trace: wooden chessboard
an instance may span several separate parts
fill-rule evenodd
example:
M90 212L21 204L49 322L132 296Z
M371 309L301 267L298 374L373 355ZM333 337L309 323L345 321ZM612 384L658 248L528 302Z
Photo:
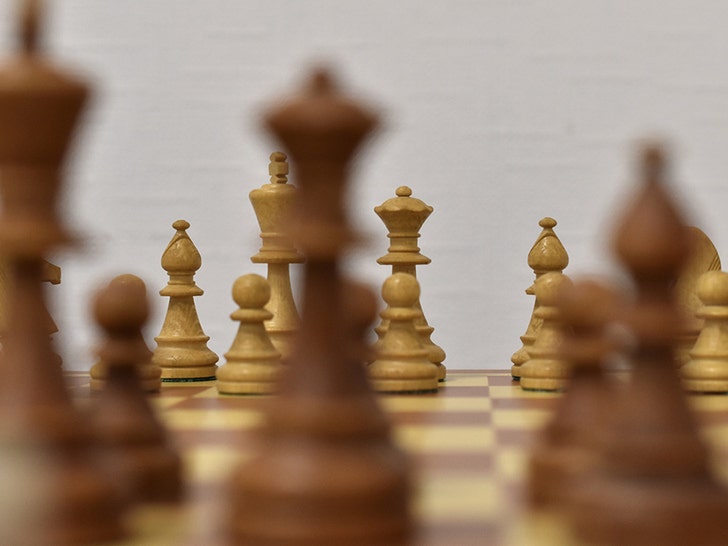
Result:
M411 455L415 463L418 489L414 507L418 523L418 534L412 546L465 546L566 544L563 530L528 513L524 500L524 482L529 443L553 410L559 394L524 392L506 371L449 371L447 381L436 394L412 396L383 395L380 399L393 421L395 438ZM130 517L130 539L121 545L148 546L215 546L224 544L220 530L225 511L223 483L235 465L251 455L256 426L261 422L261 411L275 397L238 397L218 395L213 381L183 383L164 383L160 394L151 397L183 455L187 473L187 501L180 507L155 507L136 511ZM694 396L690 398L714 454L719 474L728 483L728 396ZM74 397L82 402L88 398L88 376L73 375L71 381Z

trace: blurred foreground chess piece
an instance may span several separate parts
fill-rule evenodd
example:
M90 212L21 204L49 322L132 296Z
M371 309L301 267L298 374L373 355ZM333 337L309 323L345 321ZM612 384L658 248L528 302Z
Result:
M698 285L700 277L708 271L721 271L721 261L715 246L705 233L696 227L687 227L691 240L691 251L689 260L681 272L675 286L679 306L683 310L685 323L678 337L677 352L678 365L683 365L690 360L689 352L693 348L704 323L703 318L696 316L702 308L702 304L698 295Z
M315 72L302 92L266 115L266 124L288 151L297 176L298 204L294 214L294 243L305 256L301 325L290 358L279 384L279 396L267 412L261 432L261 448L255 457L237 469L229 482L232 490L230 521L233 540L240 544L285 544L291 546L368 546L376 544L398 545L408 543L412 525L409 507L410 482L408 458L392 442L389 422L367 382L364 365L352 358L351 317L346 314L345 285L340 274L340 259L355 236L345 216L344 200L352 156L377 123L375 116L341 94L328 72Z
M264 325L264 321L269 320L273 314L264 307L270 299L271 289L266 279L256 274L249 274L240 277L235 281L232 291L233 299L239 308L231 314L231 318L239 323L238 330L230 349L224 356L227 362L217 370L217 389L220 394L268 394L276 391L279 377L282 370L281 355L274 346Z
M100 360L107 366L108 376L103 390L95 400L90 417L94 434L99 446L99 457L108 475L113 477L121 494L130 502L167 502L180 500L182 491L181 459L169 444L164 429L144 393L138 374L140 363L148 361L153 356L140 333L149 315L146 286L139 277L127 274L118 276L96 294L93 307L94 318L106 336L98 351Z
M7 266L5 260L0 257L0 347L2 344L2 332L5 331L7 323L7 306L8 292L12 290L8 283ZM56 285L61 283L61 268L45 260L43 262L43 272L41 278L43 282ZM50 336L58 331L58 327L47 308L45 312L46 316L47 330ZM54 356L59 366L62 366L62 358L57 352Z
M608 334L608 328L617 318L620 299L624 297L613 289L593 280L583 280L573 284L567 283L561 286L557 295L557 303L564 326L564 337L559 349L559 358L568 364L571 370L566 389L549 423L545 426L531 452L528 476L528 489L531 502L538 506L559 507L574 495L574 488L583 483L583 478L596 464L598 440L615 396L612 383L605 375L605 366L613 357L619 345ZM537 283L543 282L545 275Z
M688 406L675 363L675 340L683 325L674 289L675 281L689 256L691 237L664 181L666 168L664 154L659 146L647 146L642 153L641 183L633 200L625 206L623 216L617 222L613 245L614 252L634 281L637 296L627 307L624 320L635 339L628 356L632 369L631 381L614 401L609 418L600 435L600 461L583 481L574 505L574 522L580 537L588 544L634 546L724 545L728 536L728 495L711 474L707 447L700 436L697 424Z
M535 274L537 280L543 275L549 272L561 273L567 267L569 260L568 255L560 240L553 230L557 223L553 218L545 217L539 221L542 231L528 254L528 264ZM542 319L538 317L537 311L541 304L536 296L532 313L526 331L521 337L522 347L511 356L512 365L511 372L512 377L517 380L521 378L521 367L529 358L528 350L533 344L541 327ZM535 295L534 284L525 290L527 295Z
M726 393L728 389L728 273L721 271L711 271L700 276L697 286L697 295L703 304L696 317L704 323L696 342L689 354L690 359L680 370L685 388L693 392Z
M182 381L214 379L217 367L218 355L206 346L210 336L206 336L200 324L193 297L204 295L203 290L197 286L194 280L195 272L200 269L202 262L199 252L187 233L190 224L184 220L177 220L172 225L176 232L162 255L161 264L169 276L168 284L159 292L161 296L169 297L169 302L163 325L159 334L155 339L157 345L151 363L160 368L162 381Z
M40 492L43 504L39 518L23 521L25 532L17 545L69 545L95 543L118 539L125 533L122 524L123 511L112 484L91 459L90 444L82 421L71 401L48 335L48 317L42 284L45 273L44 260L49 253L73 240L57 212L63 191L63 165L78 121L89 94L89 88L85 83L56 69L44 58L39 44L41 16L39 2L23 2L18 29L20 52L0 67L0 190L3 206L0 222L0 244L7 266L8 284L13 287L7 302L7 322L0 366L0 452L25 453L32 461L42 461ZM27 498L22 494L14 499L22 505Z
M534 292L539 305L534 312L534 317L540 324L536 338L528 350L529 359L520 366L520 385L524 390L547 391L558 391L563 389L569 376L569 363L562 358L560 351L564 330L557 301L558 292L571 283L567 276L558 272L550 272L540 276L534 283Z
M422 254L417 244L420 235L419 230L434 209L419 199L412 197L412 190L405 185L396 189L396 197L389 199L374 209L386 226L390 243L387 254L376 260L379 264L392 266L392 274L406 273L416 277L416 266L430 264L431 259ZM428 354L428 359L438 367L438 381L444 381L446 377L446 368L442 363L445 359L446 355L443 349L434 343L431 338L434 328L429 325L426 319L418 296L414 306L420 312L415 321L416 329ZM380 341L388 327L388 320L384 318L376 330Z
M380 314L387 327L376 346L376 359L366 368L372 385L376 391L395 393L417 393L436 392L438 388L438 368L429 358L428 352L424 345L415 325L421 313L415 304L419 298L419 284L413 275L399 272L389 277L383 283L382 296L388 307Z
M265 324L272 343L285 359L290 354L293 337L298 327L299 318L292 291L290 273L290 264L303 262L304 258L293 245L289 231L296 190L292 185L287 184L289 168L286 155L281 152L271 153L269 167L270 183L250 192L249 197L261 230L262 245L258 253L251 258L252 263L267 263L267 280L270 286L270 299L266 307L272 314Z

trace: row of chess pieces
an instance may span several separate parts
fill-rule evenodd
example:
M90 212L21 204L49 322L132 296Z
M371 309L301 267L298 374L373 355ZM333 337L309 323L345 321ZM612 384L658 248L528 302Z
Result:
M676 337L676 364L680 369L684 387L693 393L728 393L728 273L721 270L721 262L718 252L709 237L697 227L689 226L687 230L691 248L690 258L681 271L674 288L679 307L683 314L682 324ZM552 284L564 282L559 277L567 277L563 272L569 262L568 254L554 231L557 221L547 216L539 222L542 230L528 255L528 263L535 273L535 281L525 292L535 297L533 310L525 332L521 337L522 346L511 356L511 373L524 390L547 391L560 391L565 388L570 374L570 367L567 361L559 357L559 347L563 337L563 327Z
M178 500L181 492L180 457L169 448L165 434L143 391L158 386L164 370L175 369L176 379L194 379L199 367L209 377L214 365L192 301L202 293L192 279L202 260L186 234L187 222L175 222L176 233L162 258L171 278L162 293L171 299L154 358L141 333L149 311L144 281L128 274L114 278L95 298L94 317L105 334L91 380L99 392L89 416L83 416L73 400L48 331L52 330L43 283L54 278L46 261L53 251L74 241L57 206L63 195L66 156L92 88L83 80L56 67L44 54L41 40L42 12L40 0L22 0L17 25L15 54L0 66L0 239L7 285L0 371L0 543L34 546L96 544L123 538L127 513L137 502ZM317 69L289 99L276 104L264 115L265 125L298 167L294 242L301 255L287 243L282 230L263 226L263 247L256 258L282 274L265 279L246 276L234 286L240 332L228 356L229 376L218 383L238 392L245 364L268 365L267 357L279 357L263 325L270 315L263 305L274 296L289 264L304 258L302 315L288 366L272 367L271 375L279 375L279 397L265 409L253 456L239 463L226 481L224 535L229 544L295 544L301 546L337 546L341 544L406 544L414 529L412 471L409 459L393 441L390 424L372 391L360 359L365 352L363 325L374 318L373 292L343 277L338 262L355 236L342 209L351 163L359 145L377 125L376 114L342 92L330 72ZM418 293L415 276L397 271L384 287L390 303L389 322L380 344L390 337L396 357L418 371L416 390L437 390L440 373L422 346L415 322L424 318L414 308ZM204 363L154 368L157 358L168 364L189 349L195 359L201 354ZM286 168L283 155L276 154L272 166L276 180ZM249 344L266 347L267 352L239 357ZM417 254L392 242L393 256ZM418 348L401 356L403 337ZM264 222L285 222L273 212Z
M715 248L701 231L685 225L682 214L666 185L666 158L661 146L650 145L642 149L640 185L615 222L611 250L628 275L632 286L600 278L571 279L562 272L569 258L553 230L557 222L547 217L539 222L543 230L528 259L538 277L529 291L537 300L521 349L514 354L512 373L525 390L564 391L549 421L537 436L528 457L527 493L535 514L545 514L563 524L570 541L561 543L640 546L697 544L715 546L725 544L728 533L728 489L714 473L711 453L689 404L685 387L696 392L724 393L728 392L728 273L722 272ZM688 308L698 306L697 322L685 320Z
M238 277L232 286L232 297L238 308L230 316L238 324L237 332L221 366L217 365L219 358L207 345L208 340L199 321L194 298L203 294L193 278L202 265L202 257L187 232L191 225L186 220L177 220L171 225L176 231L162 255L161 263L169 278L168 284L159 293L170 300L152 358L139 364L139 374L146 392L158 392L162 382L214 380L220 394L270 394L276 392L280 374L289 355L300 320L291 285L290 265L305 261L287 234L287 224L295 200L296 188L288 182L289 167L286 155L281 152L273 152L269 164L270 182L250 192L250 198L261 229L262 246L251 262L267 264L267 278L252 273ZM421 226L434 209L413 196L410 187L398 187L395 196L374 209L387 226L391 243L387 254L379 259L379 264L392 265L392 274L382 285L382 297L387 306L381 313L381 321L376 328L377 340L373 347L363 347L357 358L366 363L372 387L379 392L412 393L436 392L440 383L445 380L444 351L430 339L434 329L428 323L422 310L416 267L430 262L417 246ZM100 359L90 370L92 391L102 390L107 375L106 364Z

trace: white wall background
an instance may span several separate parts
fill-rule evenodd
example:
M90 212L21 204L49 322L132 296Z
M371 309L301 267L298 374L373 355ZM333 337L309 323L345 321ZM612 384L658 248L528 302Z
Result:
M615 207L632 179L634 142L642 136L665 135L674 144L674 176L685 204L728 262L728 3L719 0L463 1L224 0L67 0L48 2L47 46L53 57L95 79L96 95L71 161L64 209L67 220L87 237L84 250L61 252L52 259L63 267L63 283L51 290L66 367L87 370L96 334L88 319L88 296L99 282L124 271L142 275L154 295L167 281L158 259L173 233L170 223L185 217L205 263L195 279L207 293L198 300L198 310L212 349L222 355L230 346L236 327L227 317L234 309L229 287L239 274L265 271L248 260L259 248L258 227L246 194L267 181L268 154L277 146L259 128L261 106L297 87L311 61L327 60L337 69L345 86L381 109L384 128L363 153L352 185L351 210L359 227L372 238L352 259L352 270L377 286L389 273L375 262L387 249L386 230L371 210L404 183L436 210L422 229L421 248L434 262L419 270L423 306L451 368L507 368L527 323L533 301L522 293L534 278L525 258L540 230L536 222L546 214L560 221L556 230L571 256L570 274L608 271L612 266L606 245ZM7 53L12 47L14 1L0 0L0 48ZM149 341L159 330L167 302L154 296L156 313L149 328Z

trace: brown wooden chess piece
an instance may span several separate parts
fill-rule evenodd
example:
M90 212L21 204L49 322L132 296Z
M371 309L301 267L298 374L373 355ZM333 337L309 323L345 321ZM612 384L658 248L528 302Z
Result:
M95 400L90 418L98 445L99 459L126 499L131 502L167 502L180 500L182 491L181 459L171 447L163 427L146 397L138 375L139 363L150 359L152 355L142 336L141 330L148 317L149 308L145 283L138 277L129 274L116 277L96 295L93 310L96 322L104 330L106 337L98 351L100 359L107 365L108 376L103 390Z
M674 201L664 183L665 160L662 148L651 146L642 151L642 183L633 201L626 206L613 241L615 253L634 280L636 297L626 310L624 321L634 335L634 343L629 353L633 375L622 395L615 399L608 422L602 430L599 463L581 485L579 498L574 505L574 522L579 535L585 542L603 545L644 546L648 545L675 546L689 544L724 545L728 536L728 495L711 474L707 448L699 434L696 422L688 407L675 363L675 340L683 323L673 286L689 255L690 236Z
M226 394L269 394L276 391L280 374L282 370L281 355L274 346L265 327L264 322L272 317L272 313L264 308L270 298L271 288L266 279L256 274L247 274L236 279L232 290L233 298L239 308L230 315L232 320L239 322L238 331L229 350L225 355L225 364L218 369L216 386L219 393Z
M194 273L202 266L202 260L199 252L187 233L190 224L184 220L177 220L171 225L176 231L164 252L161 259L161 265L169 276L168 284L159 292L161 296L169 297L168 307L160 333L155 338L157 345L150 363L159 368L162 381L185 381L214 379L217 367L218 355L207 347L209 336L205 335L199 320L194 298L203 295L204 291L195 284Z
M539 221L542 231L528 254L528 264L534 272L537 279L544 274L550 272L556 272L560 273L567 267L569 260L567 253L558 237L552 229L558 224L553 218L545 217ZM521 367L529 358L528 350L533 344L540 330L542 319L538 317L537 311L540 306L540 301L536 296L532 313L525 333L520 337L522 344L521 348L514 353L511 358L512 365L511 370L512 377L517 380L521 377ZM525 292L529 295L535 295L533 284Z
M728 321L728 273L721 271L710 271L699 278L697 285L697 295L704 306L697 312L697 318L704 323L696 342L689 354L689 360L680 370L685 388L691 392L714 393L728 393L728 387Z
M405 185L396 189L396 197L389 199L374 209L387 228L390 241L388 253L377 260L379 264L392 265L392 273L406 273L416 277L416 266L430 264L431 259L423 255L417 245L417 241L420 236L419 230L434 209L419 199L412 197L412 190ZM444 381L446 377L446 368L442 363L445 359L446 355L443 349L432 341L431 336L435 329L427 323L419 297L414 304L420 315L415 320L415 326L424 346L428 353L429 360L438 367L438 381ZM376 329L379 339L383 337L389 323L384 319Z
M376 124L375 117L339 92L329 73L316 72L301 95L287 101L267 115L266 123L287 149L296 173L299 199L293 227L294 241L305 257L301 324L287 368L282 375L276 404L270 406L262 432L262 448L254 459L242 465L232 476L231 524L236 543L307 546L356 546L407 544L412 525L409 509L410 483L407 459L391 440L389 423L368 384L363 363L351 361L351 327L344 312L346 298L338 262L355 235L345 217L344 199L351 156Z
M287 222L289 221L297 190L292 185L287 184L289 168L286 155L281 152L271 153L269 166L270 182L250 192L249 197L261 230L262 245L258 253L250 258L253 263L267 263L267 279L270 286L271 296L266 308L273 314L265 325L274 346L285 359L290 353L294 335L299 323L299 317L292 291L290 273L290 264L303 262L303 256L296 250L287 231Z
M76 125L90 91L85 83L54 68L43 56L40 45L40 8L37 2L27 1L23 5L19 29L20 53L0 68L0 188L3 208L0 217L0 247L7 262L8 280L13 288L7 302L8 321L0 364L0 449L27 451L43 461L42 505L40 514L26 522L22 545L70 545L118 539L125 533L121 522L123 511L112 484L91 459L89 440L80 417L70 399L48 335L47 314L42 284L45 273L44 259L51 251L73 240L58 214L62 183L62 168Z
M611 411L614 387L605 374L605 368L618 349L618 344L608 333L608 328L617 317L621 294L600 282L592 280L584 280L562 286L557 295L557 303L564 326L564 337L559 349L559 358L568 363L571 371L566 389L549 423L545 426L531 452L528 470L528 491L531 502L538 506L561 507L573 496L573 489L580 486L584 477L596 463L598 442L606 417L606 412Z

